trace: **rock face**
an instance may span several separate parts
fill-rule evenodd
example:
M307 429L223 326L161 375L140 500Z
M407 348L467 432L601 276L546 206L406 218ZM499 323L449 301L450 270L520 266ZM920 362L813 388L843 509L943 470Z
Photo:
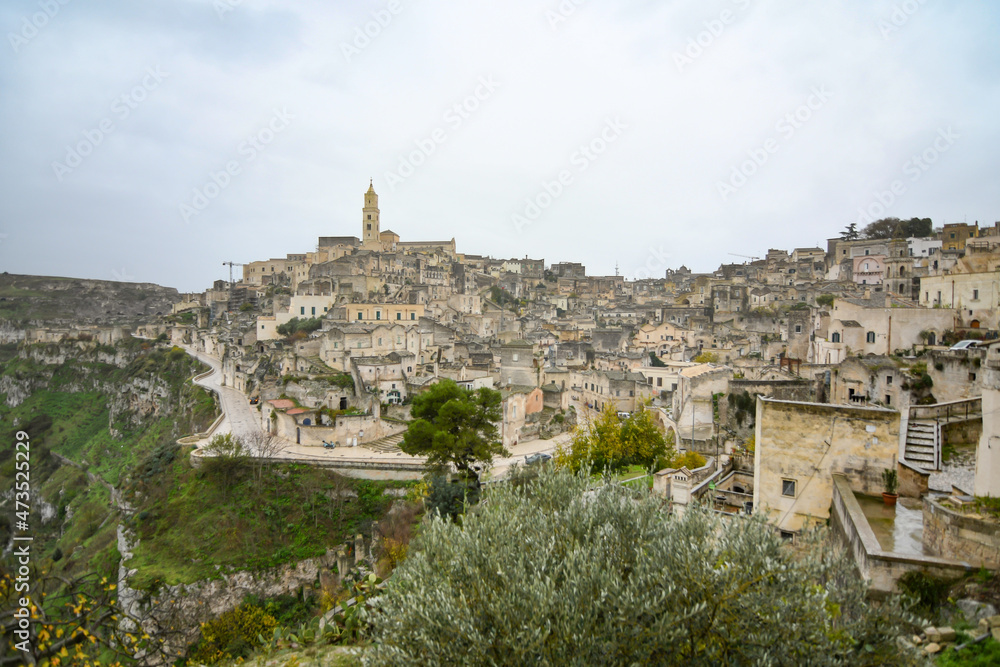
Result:
M128 531L119 525L118 532L118 546L121 557L118 580L119 604L128 617L135 620L149 636L164 639L167 653L178 658L198 636L200 624L235 608L250 594L264 598L295 593L304 586L311 587L322 575L326 576L336 559L336 554L329 550L324 556L261 572L241 572L222 574L221 578L165 587L153 594L129 587L129 577L137 572L126 567L135 543ZM135 622L126 619L126 624Z
M0 274L0 289L5 295L0 302L0 319L16 322L30 321L52 323L94 324L127 323L131 325L160 314L170 314L173 304L181 300L178 290L153 284L10 274ZM0 339L12 343L11 337L18 335L12 330L0 329Z

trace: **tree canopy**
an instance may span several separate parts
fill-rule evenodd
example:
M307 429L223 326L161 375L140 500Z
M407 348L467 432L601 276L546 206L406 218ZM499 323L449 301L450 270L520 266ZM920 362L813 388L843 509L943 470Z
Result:
M291 336L297 333L307 334L317 330L322 326L322 318L293 318L286 323L281 325L276 328L277 333L283 336Z
M895 217L888 217L870 223L864 229L864 237L868 239L882 239L924 237L931 236L933 232L933 224L931 218L912 218L905 221Z
M544 470L535 480L490 486L483 501L459 525L436 517L426 520L406 559L394 573L372 611L373 643L365 664L613 665L724 665L776 664L916 665L916 656L897 645L896 638L914 627L898 600L869 602L865 583L848 557L817 534L790 546L759 516L722 518L695 504L679 517L650 493L607 482L591 490L588 477Z
M632 465L640 465L647 468L665 468L673 456L672 433L668 440L654 422L651 411L641 410L624 419L620 419L614 406L609 404L598 417L576 432L568 450L562 447L557 452L557 462L575 471L585 468L589 471L620 470Z
M500 392L485 387L472 391L459 387L453 380L442 380L414 398L411 413L414 418L399 447L407 454L427 457L429 465L440 468L453 465L462 476L478 483L479 471L476 464L490 463L495 455L510 456L502 446L497 425L502 417Z

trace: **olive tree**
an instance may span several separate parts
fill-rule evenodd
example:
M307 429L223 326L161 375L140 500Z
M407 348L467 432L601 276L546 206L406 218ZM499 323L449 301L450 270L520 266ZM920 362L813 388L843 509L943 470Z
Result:
M595 665L906 664L916 660L895 642L912 621L898 600L870 604L864 585L845 556L812 537L793 547L780 539L761 517L722 517L698 506L675 518L659 498L609 482L590 490L584 477L551 470L521 484L501 484L491 488L461 524L430 518L371 611L373 643L366 664L477 665Z

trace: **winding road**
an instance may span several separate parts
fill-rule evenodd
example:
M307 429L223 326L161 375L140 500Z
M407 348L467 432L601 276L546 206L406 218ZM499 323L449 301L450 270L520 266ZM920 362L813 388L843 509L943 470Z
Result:
M212 435L230 433L245 440L250 436L254 436L261 433L258 416L243 393L231 387L222 385L222 378L221 361L205 353L197 351L185 346L185 351L212 368L213 373L195 380L195 384L215 393L219 397L221 409L224 415L223 420Z

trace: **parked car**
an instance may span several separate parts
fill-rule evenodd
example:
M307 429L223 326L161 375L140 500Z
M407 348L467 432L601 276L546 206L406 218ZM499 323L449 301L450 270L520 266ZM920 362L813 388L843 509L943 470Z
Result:
M260 397L258 396L253 396L255 397L251 397L249 401L250 405L255 405L259 403L260 401Z
M959 350L972 349L978 347L980 343L980 341L969 339L959 341L959 342L950 347L951 350Z
M525 461L526 465L530 465L541 464L545 463L551 460L552 456L550 454L539 452L525 457Z

